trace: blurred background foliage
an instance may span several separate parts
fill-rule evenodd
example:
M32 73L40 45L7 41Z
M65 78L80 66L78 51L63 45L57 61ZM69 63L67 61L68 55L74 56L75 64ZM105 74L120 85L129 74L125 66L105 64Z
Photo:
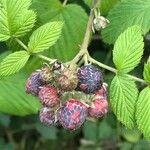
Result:
M108 115L101 119L93 122L87 121L78 131L72 132L67 131L61 128L43 126L39 121L37 113L40 107L40 105L36 98L26 95L24 87L25 81L28 75L36 69L41 67L43 62L37 58L32 58L22 71L14 76L11 76L6 78L0 79L0 150L72 150L150 150L150 144L143 137L137 129L133 130L127 129L118 122L117 122L116 118L110 110ZM63 7L60 0L33 0L32 7L37 13L38 17L35 28L49 21L56 20L61 20L65 21L62 35L55 46L43 53L52 58L57 58L65 62L71 60L79 50L79 46L82 42L84 34L92 0L69 0L67 6ZM89 51L92 57L108 65L113 66L112 61L112 46L104 43L103 42L98 32L92 38L89 47ZM10 41L6 43L0 43L0 61L5 56L12 51L16 51L20 48L17 43ZM102 0L102 3L100 7L102 15L107 16L108 12L121 0ZM149 52L150 44L150 37L148 33L145 38L145 52L141 65L134 72L134 74L140 77L141 71L142 73L143 64L146 60ZM109 85L112 78L113 78L113 74L103 69L104 79ZM28 38L31 33L21 39L26 43L28 42ZM19 114L22 117L15 116ZM142 88L140 84L138 88Z

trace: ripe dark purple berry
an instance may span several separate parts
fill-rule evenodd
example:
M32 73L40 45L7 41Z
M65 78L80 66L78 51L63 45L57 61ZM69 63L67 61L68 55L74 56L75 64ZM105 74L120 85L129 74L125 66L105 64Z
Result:
M48 107L45 107L41 108L39 115L40 121L44 124L48 126L54 125L55 123L55 115L54 111L51 111Z
M39 97L41 101L41 103L45 106L49 107L53 107L57 106L60 102L59 97L57 90L54 86L48 85L44 85L46 86L43 86L39 92Z
M90 93L94 93L99 89L101 88L103 80L102 73L100 69L95 66L91 65L87 65L83 66L78 70L78 74L77 72L79 82L78 83L78 87L77 89L84 92L88 94Z
M108 111L108 103L107 99L101 98L102 99L97 99L93 101L91 105L88 109L89 116L95 118L100 118L104 116Z
M65 129L74 130L75 130L81 127L81 126L85 121L88 114L88 110L87 106L86 106L81 102L79 100L73 99L71 99L68 101L59 109L58 114L58 119L60 123Z
M29 95L29 93L33 95L37 96L40 90L40 86L41 88L45 83L43 81L41 77L40 72L34 72L34 74L33 72L27 80L26 83L26 93L28 93Z

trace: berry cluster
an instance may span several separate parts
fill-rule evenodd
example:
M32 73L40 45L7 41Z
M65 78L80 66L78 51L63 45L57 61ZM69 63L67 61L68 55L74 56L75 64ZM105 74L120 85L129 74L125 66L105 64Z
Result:
M53 125L62 125L65 129L74 130L79 129L88 117L96 118L100 118L104 116L108 111L107 92L106 86L103 82L102 74L100 69L95 66L91 65L86 65L76 70L71 69L63 64L57 61L56 61L49 66L46 66L30 75L26 82L26 92L35 96L38 96L42 105L42 107L39 113L40 121L46 125L50 126ZM82 92L83 94L87 95L87 100L83 100L82 98L77 98L79 99L73 97L69 98L64 101L62 99L63 95L67 92L71 93L73 90L73 94L78 91Z

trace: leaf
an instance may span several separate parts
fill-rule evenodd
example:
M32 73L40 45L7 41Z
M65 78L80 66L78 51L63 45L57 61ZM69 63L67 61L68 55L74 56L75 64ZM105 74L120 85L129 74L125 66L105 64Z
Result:
M143 39L141 33L140 27L136 26L133 26L129 28L119 36L114 46L113 55L113 60L116 66L117 70L121 71L125 73L127 73L134 69L139 63L142 56L143 55L144 47Z
M23 35L32 28L35 21L35 13L33 18L33 12L31 15L31 11L28 11L28 9L31 4L31 0L0 0L0 41L4 41L8 40L11 36L15 36L15 33L17 37L18 36L22 36ZM33 19L32 22L31 23L31 18ZM19 35L17 34L16 34L18 31ZM31 16L29 16L30 13ZM25 29L24 31L22 30ZM27 14L28 13L28 16ZM17 29L19 30L16 30Z
M13 53L7 56L0 64L0 76L7 76L13 74L17 72L22 68L24 67L30 56L26 51L20 51Z
M88 19L86 12L80 6L72 4L67 5L64 7L62 6L58 0L49 0L45 1L41 0L33 0L37 2L35 4L34 2L34 7L39 17L39 22L45 23L48 21L63 21L64 23L61 36L58 40L55 45L51 47L49 51L47 53L48 56L52 58L56 58L65 62L66 61L68 61L74 58L74 57L78 52L80 48L79 47L81 44L83 40L85 32ZM78 22L77 19L77 18L80 18ZM42 5L42 9L41 7Z
M36 20L36 15L34 11L30 10L26 10L16 16L15 20L14 20L12 32L13 32L13 36L18 37L25 35L25 34L31 30L34 26L34 24Z
M67 5L67 6L63 8L63 9L59 15L55 16L55 20L64 20L64 26L62 31L62 35L55 45L51 48L51 51L49 51L49 56L55 58L57 58L64 61L68 61L72 59L73 59L80 49L79 46L82 44L86 28L87 22L88 20L87 15L83 9L79 6L75 5ZM77 22L77 18L80 18L79 22L78 20Z
M150 82L150 57L149 57L147 62L144 66L144 72L143 73L144 79L146 82Z
M35 31L33 33L30 38L30 40L28 46L30 51L34 53L37 53L49 48L51 46L55 44L59 37L60 36L63 24L62 22L52 22L48 23L40 27Z
M117 119L127 127L129 128L133 128L135 123L135 105L137 100L138 94L138 90L134 82L126 76L122 76L116 75L118 76L115 76L111 84L110 89L110 103L113 111L117 117Z
M141 26L142 30L142 33L145 34L149 31L150 27L150 1L148 0L122 0L121 2L116 5L115 6L109 13L108 18L107 18L110 22L110 23L107 28L105 28L102 32L102 36L104 41L110 44L113 44L117 39L120 34L129 27L134 25L138 25Z
M25 91L25 81L27 78L27 74L26 76L25 72L20 72L20 73L15 75L11 77L3 78L5 79L0 80L0 111L3 112L11 114L20 116L24 116L29 114L33 114L37 113L40 107L40 104L37 98L34 97L26 94Z
M149 119L150 113L150 88L148 87L147 87L141 91L137 102L136 105L136 119L138 128L144 135L149 141L150 139L150 117Z
M117 3L121 1L122 0L102 0L100 6L100 10L102 15L106 15Z

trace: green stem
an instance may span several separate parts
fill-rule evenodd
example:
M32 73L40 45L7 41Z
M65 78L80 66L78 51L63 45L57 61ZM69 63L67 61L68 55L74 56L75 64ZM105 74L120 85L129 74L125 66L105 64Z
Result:
M36 54L38 55L34 55L46 61L51 62L55 60L56 59L52 59L47 57L40 54Z
M20 40L17 38L15 38L15 41L27 51L28 51L28 47Z
M106 65L98 61L97 61L91 57L89 55L89 61L90 61L95 64L96 64L101 67L105 69L115 73L116 75L117 71L116 69ZM129 78L144 84L148 85L149 84L142 79L128 74L126 74L127 78L128 76Z

